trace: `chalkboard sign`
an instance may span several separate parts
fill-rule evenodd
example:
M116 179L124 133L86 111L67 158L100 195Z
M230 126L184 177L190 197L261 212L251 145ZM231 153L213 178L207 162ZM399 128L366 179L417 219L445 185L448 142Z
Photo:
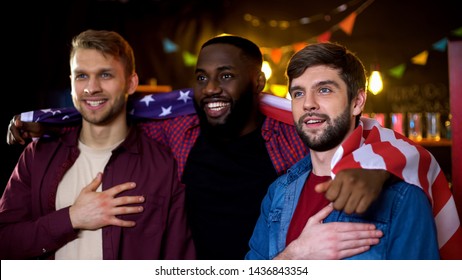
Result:
M449 112L449 93L447 85L441 83L439 84L433 84L428 84L405 86L399 86L390 88L385 94L387 101L390 105L391 112L436 112L445 113Z

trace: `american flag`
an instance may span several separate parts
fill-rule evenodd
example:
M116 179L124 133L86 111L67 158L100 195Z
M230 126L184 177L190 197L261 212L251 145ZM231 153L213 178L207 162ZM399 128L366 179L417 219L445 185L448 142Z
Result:
M375 120L362 117L360 124L353 133L341 146L335 154L332 163L332 177L342 169L350 168L385 169L400 178L423 189L431 202L437 229L441 259L462 259L462 230L455 202L449 184L435 158L424 148L398 133L390 129L384 128ZM160 93L132 96L129 109L129 115L139 118L158 119L163 119L195 113L193 102L193 90L187 88L166 93ZM62 124L64 119L68 122L80 120L80 114L73 108L60 108L26 112L21 114L21 121L38 121L48 123L58 123ZM290 100L268 94L262 94L261 103L261 109L264 114L273 118L289 124L293 124Z
M138 94L130 96L127 109L129 116L135 118L158 119L166 119L189 114L195 114L195 109L193 105L193 91L190 87L185 89L175 90L170 92L138 95ZM21 120L48 123L53 123L62 124L64 120L67 123L81 120L81 114L73 107L62 107L64 108L42 109L44 110L30 111L21 113Z

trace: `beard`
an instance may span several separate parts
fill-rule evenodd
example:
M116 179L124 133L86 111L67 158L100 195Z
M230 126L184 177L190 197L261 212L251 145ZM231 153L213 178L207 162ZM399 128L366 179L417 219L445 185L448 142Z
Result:
M126 99L118 98L114 100L114 104L106 111L99 112L95 113L96 112L89 112L88 110L84 110L80 107L75 106L80 113L83 119L87 122L91 124L100 126L107 125L114 121L119 115L123 114L126 107Z
M296 124L296 129L300 137L305 144L312 150L321 152L329 150L334 148L341 144L344 139L350 128L351 124L350 111L348 106L337 119L331 120L327 115L317 115L317 116L325 118L328 125L324 130L322 134L318 136L314 136L310 137L310 135L302 130L304 124L302 120L306 117L307 114L303 115Z
M249 85L244 94L241 95L239 99L233 100L231 106L230 111L222 123L210 123L206 114L198 102L194 102L195 109L200 121L201 133L212 140L222 141L239 137L246 124L247 124L254 109L254 95L252 89L252 85Z

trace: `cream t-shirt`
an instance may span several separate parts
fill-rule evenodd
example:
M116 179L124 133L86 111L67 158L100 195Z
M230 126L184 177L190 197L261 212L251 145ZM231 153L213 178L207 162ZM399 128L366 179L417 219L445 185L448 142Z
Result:
M111 156L111 151L119 145L122 141L108 148L99 149L91 148L80 141L78 145L80 150L80 154L73 166L68 170L59 184L56 199L56 209L58 210L73 204L82 189L88 185L96 176L98 172L103 172L105 167ZM102 259L102 229L95 230L81 230L76 238L57 250L55 257L57 259L70 260L74 259L95 260ZM96 191L100 192L102 188L101 184Z

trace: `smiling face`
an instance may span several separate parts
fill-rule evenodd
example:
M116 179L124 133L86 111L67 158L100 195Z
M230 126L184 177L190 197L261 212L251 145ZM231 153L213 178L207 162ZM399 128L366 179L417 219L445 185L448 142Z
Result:
M242 50L235 46L228 44L221 43L209 45L203 48L199 55L195 73L196 78L195 80L194 95L196 110L200 118L202 126L208 130L223 135L241 135L250 131L255 128L255 114L258 110L258 96L264 86L260 79L261 71L254 66L242 53Z
M85 122L97 125L104 125L119 120L125 120L126 116L126 101L129 94L133 93L136 88L137 82L137 77L134 73L127 79L124 65L121 61L110 55L106 54L94 49L82 49L76 49L70 63L71 71L72 99L75 107L81 114Z
M292 108L295 125L300 136L309 148L315 151L326 151L337 147L355 128L355 119L356 115L360 114L364 106L365 98L364 91L360 92L351 102L348 99L347 86L340 76L339 70L323 65L314 66L306 68L302 75L292 80L289 91L292 98Z

